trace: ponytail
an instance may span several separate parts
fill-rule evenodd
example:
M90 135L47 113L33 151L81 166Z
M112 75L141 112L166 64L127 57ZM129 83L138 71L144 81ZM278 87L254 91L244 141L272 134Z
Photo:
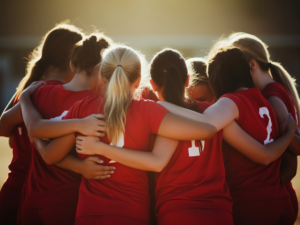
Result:
M126 115L128 107L132 99L132 95L131 90L130 83L122 67L118 66L117 67L110 79L107 89L106 96L106 102L104 108L104 113L106 120L107 135L113 144L116 144L119 138L121 133L125 131Z
M128 47L115 47L107 52L103 58L100 70L102 76L108 83L108 84L105 96L106 96L106 101L104 105L104 113L106 124L107 131L107 135L112 144L116 145L121 135L125 130L126 118L127 111L131 101L134 95L131 90L131 86L137 79L141 77L141 61L138 53L134 50Z
M256 60L259 66L263 71L267 71L270 69L273 79L283 85L290 93L292 97L295 107L296 107L298 119L300 118L300 109L299 96L296 87L296 79L291 76L283 67L280 63L274 62L271 61L270 56L267 45L261 40L257 37L253 35L245 33L234 33L228 38L227 43L228 45L232 45L237 47L241 49L247 58L248 62L252 59ZM300 129L300 122L298 126Z
M297 113L298 121L300 118L300 107L299 96L296 87L296 79L292 77L291 76L282 66L281 64L276 62L271 62L273 63L269 63L269 65L273 79L281 84L288 90L292 97ZM300 123L298 123L298 127L300 128Z
M182 78L178 70L175 66L170 66L170 67L166 69L165 82L164 86L163 93L162 93L165 100L169 102L182 107L186 107L184 95L185 91L185 83Z

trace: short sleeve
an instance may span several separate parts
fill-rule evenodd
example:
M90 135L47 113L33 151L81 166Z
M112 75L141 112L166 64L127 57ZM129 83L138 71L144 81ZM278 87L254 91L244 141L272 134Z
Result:
M76 102L75 102L68 112L62 119L74 119L81 118L80 115L80 108L81 108L83 104L83 100L81 100Z
M168 110L164 108L164 107L157 103L152 101L145 101L145 99L142 108L144 112L143 115L145 115L145 118L144 118L150 128L151 132L152 133L157 134L159 127L164 117L168 112Z

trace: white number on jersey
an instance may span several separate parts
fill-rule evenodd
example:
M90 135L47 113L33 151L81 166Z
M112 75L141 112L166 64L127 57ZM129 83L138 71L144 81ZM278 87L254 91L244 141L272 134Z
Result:
M124 133L122 132L120 136L116 146L122 148L124 145ZM111 159L109 163L116 163L116 161L112 160ZM114 146L112 145L114 144L110 143L111 146Z
M262 119L263 118L265 114L268 118L267 133L267 137L265 141L264 139L264 144L267 144L274 141L274 140L270 138L270 135L272 131L272 122L269 114L269 110L265 107L261 107L260 109L259 107L259 113Z
M192 140L191 142L192 146L189 148L188 149L189 157L191 157L200 156L200 152L203 153L205 142L206 141L201 141L202 146L198 147L196 147L195 142L195 140Z

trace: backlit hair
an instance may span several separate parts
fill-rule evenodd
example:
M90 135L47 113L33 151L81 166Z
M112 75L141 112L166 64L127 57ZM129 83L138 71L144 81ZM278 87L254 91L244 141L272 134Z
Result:
M69 70L69 65L71 54L75 44L81 40L84 36L81 30L73 25L69 24L66 22L62 22L46 33L41 42L39 46L34 49L28 56L28 61L26 67L26 74L17 87L17 91L16 98L18 98L21 92L31 84L32 82L40 80L46 71L49 66L55 67L63 71Z
M282 84L290 93L297 111L298 118L300 118L300 107L299 96L296 88L297 84L296 83L296 79L291 76L283 67L280 63L274 62L270 59L270 55L268 51L268 46L261 40L257 37L253 35L245 33L239 32L241 33L235 33L228 37L227 44L230 46L235 46L241 49L247 58L249 63L251 59L255 59L262 71L269 71L270 68L272 78L276 81ZM300 127L300 124L297 125Z
M125 131L126 118L127 110L131 102L134 97L135 93L132 93L131 88L132 84L140 78L142 77L142 62L143 60L141 54L129 47L125 46L114 46L106 51L102 60L102 63L100 68L100 72L103 78L108 83L105 95L106 99L104 107L104 114L106 122L107 133L108 137L113 144L116 145L121 134L121 133ZM143 87L140 85L140 89Z

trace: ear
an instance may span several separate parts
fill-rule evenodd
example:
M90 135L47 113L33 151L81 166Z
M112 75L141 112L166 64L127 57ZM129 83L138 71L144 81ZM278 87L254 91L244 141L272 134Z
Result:
M185 87L188 87L189 85L190 77L189 73L187 76L187 80L186 81Z
M150 80L150 83L154 92L157 92L157 87L153 80Z
M249 62L249 65L253 72L254 71L256 70L258 65L257 66L257 61L255 59L251 59Z
M75 73L75 68L71 60L69 64L69 65L72 72Z

